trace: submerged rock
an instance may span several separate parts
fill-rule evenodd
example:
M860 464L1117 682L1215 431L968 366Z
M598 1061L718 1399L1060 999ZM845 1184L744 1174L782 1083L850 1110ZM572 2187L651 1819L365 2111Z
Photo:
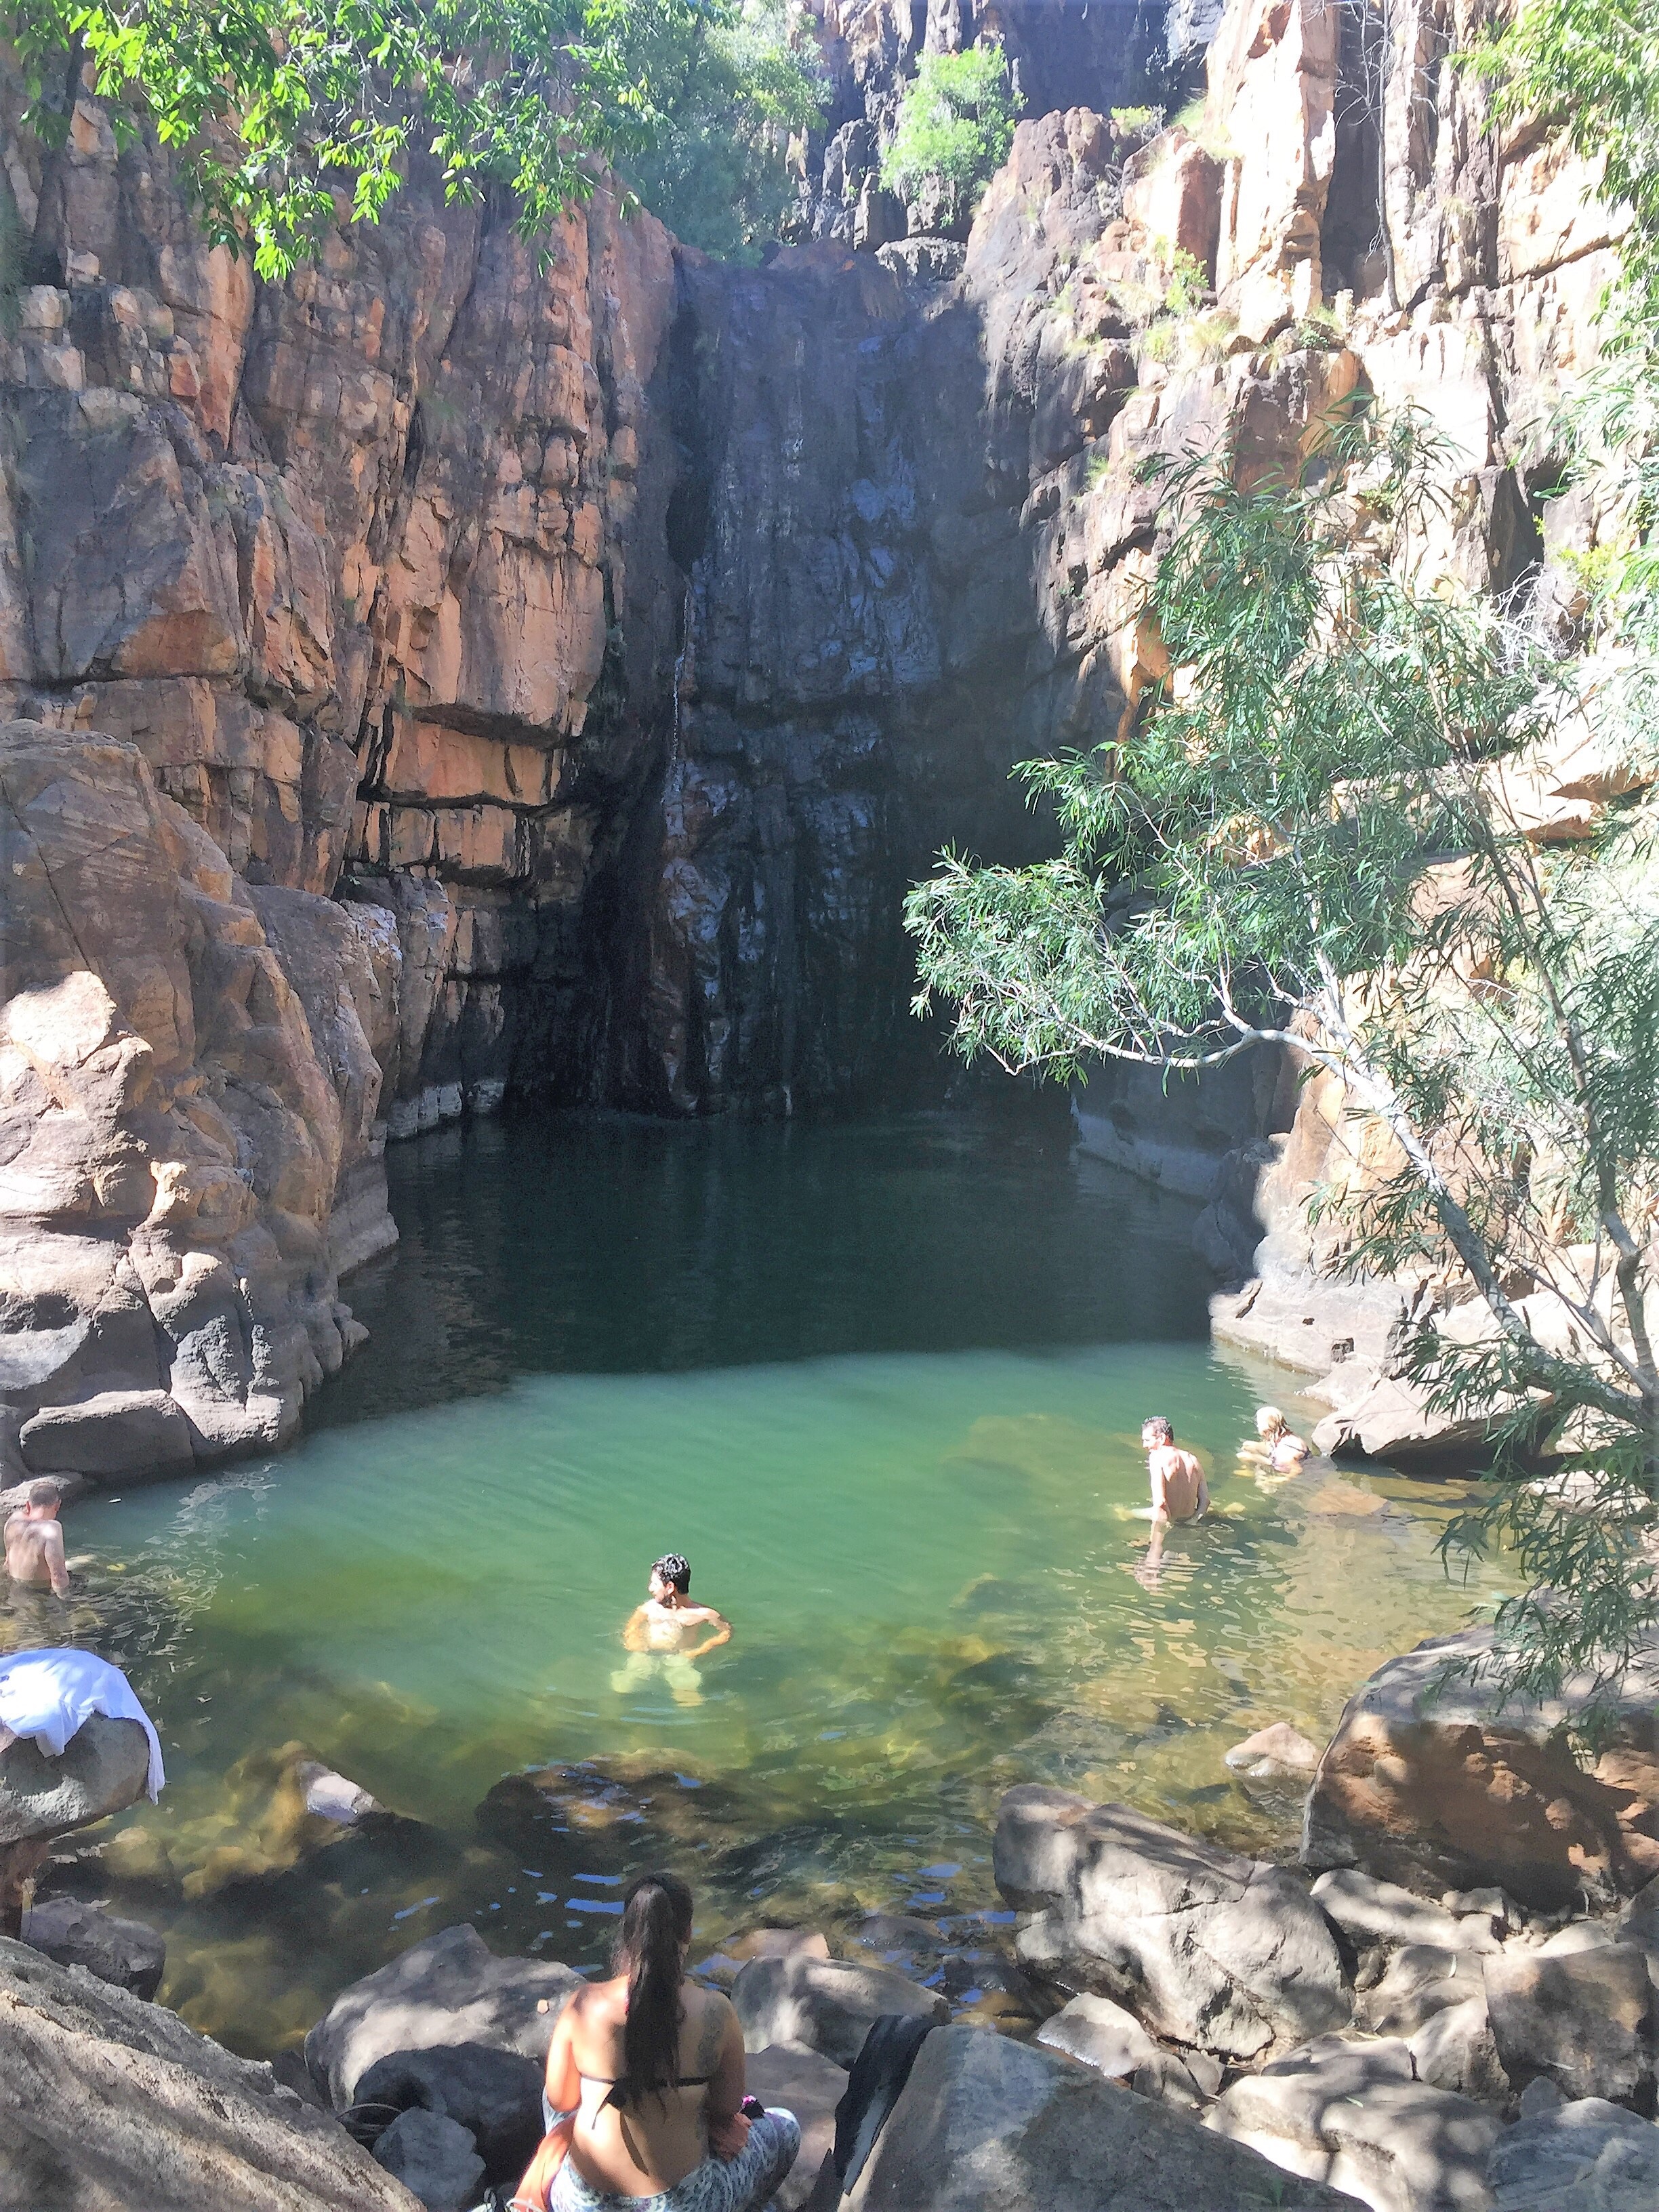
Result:
M748 1961L732 1984L731 1999L743 2029L745 2049L757 2051L774 2045L790 2044L812 2050L843 2067L852 2066L872 2021L882 2014L907 2014L945 2021L950 2014L947 1999L883 1966L817 1958L797 1952L786 1957L761 1957Z
M1314 1869L1357 1867L1382 1880L1429 1894L1496 1883L1524 1905L1546 1910L1631 1893L1659 1872L1659 1746L1652 1718L1659 1698L1659 1645L1639 1653L1626 1673L1602 1747L1593 1764L1582 1766L1571 1751L1570 1731L1589 1705L1595 1686L1578 1680L1553 1701L1499 1700L1481 1673L1492 1651L1492 1631L1481 1628L1428 1641L1380 1668L1349 1702L1315 1778L1304 1814L1303 1860Z
M1352 2008L1337 1944L1325 1917L1291 1874L1185 1836L1122 1805L1098 1805L1067 1792L1026 1784L1004 1797L994 1845L996 1880L1011 1904L1040 1912L1018 1939L1021 1963L1060 1985L1112 1996L1160 2035L1239 2061L1255 2057L1346 2022Z
M570 1968L556 1962L496 1957L470 1923L441 1930L345 1990L305 2039L306 2063L337 2111L352 2103L360 2079L376 2061L390 2055L474 2043L543 2062L558 2014L581 1978Z
M165 1967L166 1945L162 1936L144 1923L118 1917L72 1899L58 1898L34 1906L23 1915L22 1942L62 1965L82 1966L101 1981L128 1990L141 1999L153 1999Z
M1486 2166L1502 2125L1498 2115L1469 2099L1415 2081L1410 2050L1398 2039L1355 2044L1328 2035L1232 2085L1207 2114L1205 2125L1257 2149L1292 2173L1319 2179L1361 2198L1377 2212L1486 2212Z
M1244 2145L1229 2141L1164 2104L1134 2095L1060 2054L963 2025L939 2028L926 2039L897 2104L847 2203L849 2212L1354 2212L1352 2201L1317 2182L1285 2176Z
M0 1940L0 2005L6 2062L0 2068L0 2195L21 2212L415 2212L416 2200L337 2124L277 2086L270 2069L243 2060L186 2027L174 2014L19 1944Z

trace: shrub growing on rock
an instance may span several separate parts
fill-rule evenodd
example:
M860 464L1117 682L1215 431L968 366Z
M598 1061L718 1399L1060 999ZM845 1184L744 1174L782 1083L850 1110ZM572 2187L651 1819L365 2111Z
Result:
M939 223L948 230L969 216L990 178L1006 160L1012 143L1016 105L1005 57L996 46L977 46L957 54L925 54L902 100L896 136L882 158L881 182L910 204L933 195Z

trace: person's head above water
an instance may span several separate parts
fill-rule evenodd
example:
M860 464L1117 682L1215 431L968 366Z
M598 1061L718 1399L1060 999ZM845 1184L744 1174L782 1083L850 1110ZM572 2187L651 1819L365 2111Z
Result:
M1174 1442L1172 1425L1165 1417L1151 1417L1144 1423L1140 1432L1143 1447L1149 1449L1172 1445Z
M1276 1407L1265 1406L1257 1409L1255 1418L1255 1424L1258 1435L1265 1439L1274 1439L1289 1430L1288 1419L1283 1412Z
M693 1897L684 1880L662 1870L641 1875L624 1892L623 1917L614 1948L612 1971L629 1978L628 2005L623 2030L623 2064L630 2099L673 2086L678 2076L678 2043L684 2013L680 1995L685 1952L692 1935ZM670 1554L672 1563L684 1567L684 1562Z
M659 1602L665 1601L671 1593L682 1596L689 1594L690 1566L684 1556L672 1553L665 1555L653 1562L650 1572L651 1595Z
M36 1519L49 1518L56 1515L61 1504L61 1493L58 1485L48 1480L39 1480L30 1486L24 1510L28 1517Z

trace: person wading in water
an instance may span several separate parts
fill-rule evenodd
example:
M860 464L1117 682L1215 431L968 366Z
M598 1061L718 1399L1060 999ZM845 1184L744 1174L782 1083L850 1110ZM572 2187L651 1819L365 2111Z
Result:
M560 2212L760 2212L787 2175L799 2150L800 2130L793 2114L745 2098L744 2038L728 1999L686 1979L684 1968L692 1931L693 1899L687 1885L670 1873L640 1877L627 1889L611 1978L578 1989L561 2014L550 2046L545 2085L549 2112L572 2114L567 2153L544 2194L533 2163L514 2204Z

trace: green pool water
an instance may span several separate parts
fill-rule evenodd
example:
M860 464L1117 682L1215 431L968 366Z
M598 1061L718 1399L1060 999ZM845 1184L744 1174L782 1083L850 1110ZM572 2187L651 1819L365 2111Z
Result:
M1353 1686L1387 1655L1455 1623L1494 1585L1449 1586L1432 1547L1459 1492L1327 1465L1268 1490L1236 1462L1253 1406L1286 1379L1212 1354L1188 1208L1074 1156L1054 1125L937 1117L841 1128L672 1127L617 1120L487 1127L398 1149L390 1164L403 1245L349 1286L372 1343L316 1403L305 1438L280 1458L77 1508L69 1540L87 1562L62 1632L124 1663L161 1725L170 1786L117 1839L52 1879L166 1929L168 1999L193 2022L254 2053L292 2044L339 1987L424 1934L467 1917L497 1947L593 1963L628 1870L665 1857L693 1878L706 1942L770 1917L844 1927L876 1907L941 1918L963 1954L951 1993L975 2002L977 1943L1000 1941L988 1850L998 1794L1021 1778L1062 1782L1259 1850L1289 1847L1295 1807L1246 1793L1221 1753L1269 1719L1327 1731ZM737 1632L702 1668L695 1705L661 1679L619 1682L619 1631L655 1554L672 1547ZM1140 1421L1164 1411L1209 1465L1218 1509L1146 1571ZM301 1754L327 1761L396 1814L336 1843L297 1817L293 1769Z

